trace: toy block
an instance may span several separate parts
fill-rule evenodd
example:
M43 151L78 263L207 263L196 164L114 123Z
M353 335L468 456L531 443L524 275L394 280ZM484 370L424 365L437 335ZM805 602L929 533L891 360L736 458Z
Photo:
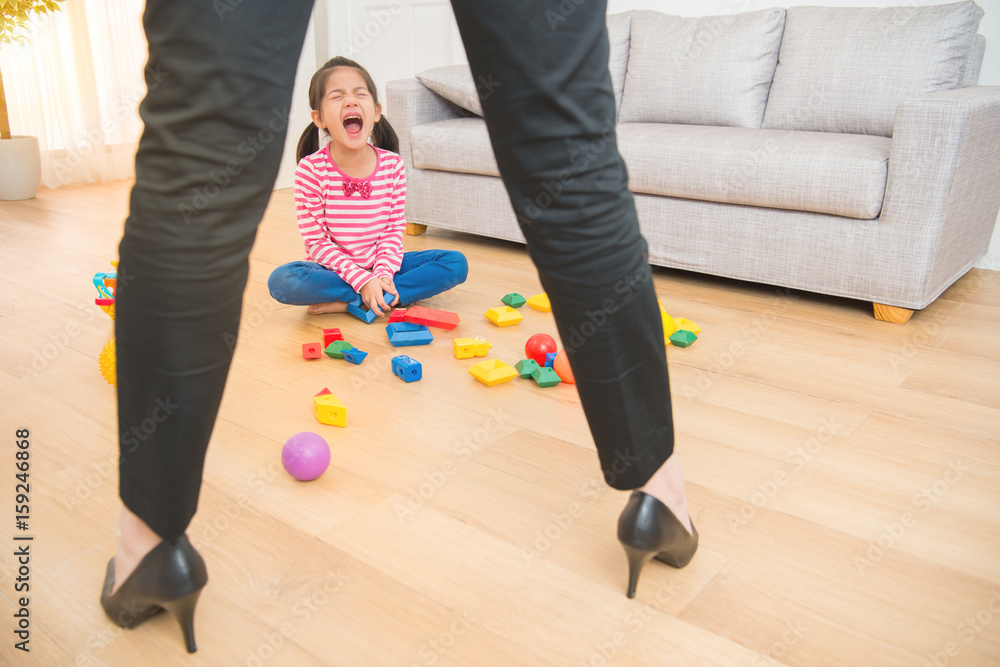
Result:
M334 340L324 349L324 353L331 358L339 359L343 359L343 350L350 350L354 348L354 346L348 342L343 340Z
M474 339L473 350L476 357L484 357L488 353L492 346L484 337L475 337Z
M342 350L342 358L350 363L356 365L360 365L367 355L368 353L360 350L356 348Z
M676 318L674 320L678 330L684 330L689 331L697 336L701 333L702 329L694 322L686 318Z
M502 298L501 300L506 306L514 308L519 308L526 304L526 299L518 293L509 293Z
M426 345L433 341L433 336L426 326L405 322L390 323L386 326L386 330L390 343L396 347L405 346Z
M453 339L453 349L455 358L460 359L485 356L492 346L485 338L479 337L474 338L457 338Z
M489 386L493 386L499 384L507 382L518 376L517 372L514 368L502 361L495 359L480 362L472 366L469 371L477 380Z
M331 393L324 389L327 393L318 395L314 397L314 415L317 420L322 423L342 427L346 427L346 418L347 414L346 407Z
M387 292L383 292L383 299L386 304L389 308L392 308L391 304L392 304L395 299L396 301L397 295L392 294Z
M347 312L352 315L365 322L370 324L372 322L378 317L372 310L366 309L363 305L362 299L359 297L355 300L347 305Z
M684 348L688 347L697 340L697 336L692 332L684 330L679 330L670 336L669 341L675 346Z
M532 359L526 359L519 362L514 366L521 378L526 379L532 379L534 371L541 367Z
M539 387L546 388L557 385L561 382L561 379L555 371L555 370L550 367L541 367L532 372L532 377L537 383Z
M669 338L678 328L674 319L666 312L661 312L661 319L665 338Z
M544 312L551 312L551 306L550 301L546 293L542 293L530 297L526 302L529 307Z
M408 383L422 379L422 367L420 363L406 355L400 355L392 359L391 364L393 373L398 377Z
M550 352L545 354L545 367L551 368L553 365L555 357L557 356L557 352Z
M344 340L343 336L339 328L329 328L327 329L323 329L323 348L325 349L332 342L336 340Z
M318 343L308 343L302 345L302 353L304 359L316 359L321 358L323 350L322 346Z
M446 311L436 310L419 306L414 306L406 311L405 320L406 322L450 330L454 329L460 323L459 316L455 313Z
M507 326L516 324L523 320L524 316L516 310L508 306L490 308L484 314L487 319L498 326Z
M325 386L321 391L314 395L317 396L321 396L333 393L327 388Z
M389 323L404 322L407 311L407 309L397 308L392 311L387 320Z

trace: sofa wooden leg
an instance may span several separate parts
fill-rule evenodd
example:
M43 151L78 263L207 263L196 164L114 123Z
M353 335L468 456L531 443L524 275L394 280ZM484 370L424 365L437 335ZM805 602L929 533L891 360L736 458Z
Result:
M874 315L876 319L893 323L902 324L906 323L910 318L914 311L910 309L882 304L874 303Z
M410 235L417 235L425 233L427 229L427 225L416 223L411 223L407 222L405 230L405 234Z

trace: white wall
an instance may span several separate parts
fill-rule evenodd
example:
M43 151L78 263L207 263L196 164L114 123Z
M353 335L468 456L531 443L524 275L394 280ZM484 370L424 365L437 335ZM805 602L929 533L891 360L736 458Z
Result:
M465 57L449 3L445 0L318 0L314 23L321 25L317 31L310 30L297 79L288 144L293 144L309 119L305 87L311 74L322 60L335 55L346 55L357 60L369 70L380 90L380 98L384 101L384 84L389 80L409 76L432 67L465 62ZM781 4L770 0L608 0L608 13L616 13L633 9L648 9L684 16L698 16L745 12L776 6L818 5L823 6L910 6L944 4L952 0L788 0ZM979 32L986 37L987 45L980 80L981 85L1000 86L1000 0L976 0L985 11ZM980 268L1000 270L1000 216L988 254L976 265ZM286 146L286 156L276 187L290 187L294 145Z

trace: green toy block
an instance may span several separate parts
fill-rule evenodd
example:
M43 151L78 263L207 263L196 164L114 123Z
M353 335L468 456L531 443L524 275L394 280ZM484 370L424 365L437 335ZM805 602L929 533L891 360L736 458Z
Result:
M515 368L519 374L521 378L526 379L532 378L534 371L540 368L539 367L538 363L532 359L525 359L515 364Z
M693 333L689 331L681 329L670 335L669 339L674 346L685 348L690 346L697 340L697 336Z
M537 382L539 386L545 388L555 386L561 382L560 378L553 368L549 367L539 367L541 368L536 368L532 374L533 379Z
M350 350L354 349L354 345L344 340L334 340L324 349L324 353L328 355L329 357L337 359L343 359L343 350Z
M526 303L526 299L518 293L509 293L502 298L502 302L506 305L513 308L519 308Z

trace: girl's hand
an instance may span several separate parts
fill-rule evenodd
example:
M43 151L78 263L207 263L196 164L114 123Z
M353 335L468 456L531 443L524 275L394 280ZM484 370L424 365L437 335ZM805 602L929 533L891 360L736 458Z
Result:
M379 317L384 317L384 310L388 310L389 306L385 302L382 295L383 287L381 280L376 278L368 280L361 288L359 292L363 302L367 307Z
M381 277L379 279L381 283L383 291L392 294L395 298L387 305L391 306L396 305L399 303L398 293L391 278Z

